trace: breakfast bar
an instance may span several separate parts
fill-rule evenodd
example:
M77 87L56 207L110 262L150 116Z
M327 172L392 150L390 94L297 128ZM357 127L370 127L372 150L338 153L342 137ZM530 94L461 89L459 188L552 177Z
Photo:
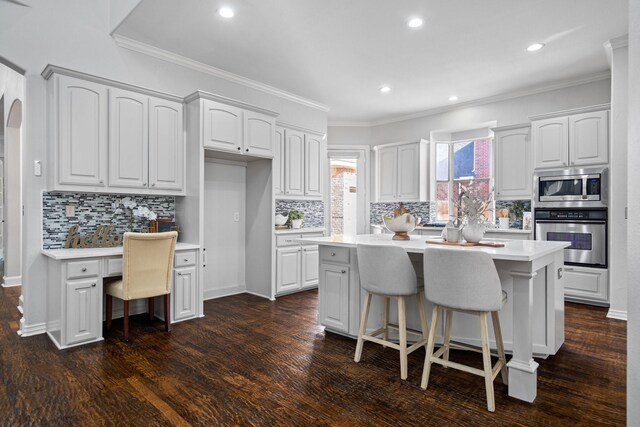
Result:
M509 369L509 396L533 403L537 393L537 372L538 364L533 357L545 358L556 353L564 343L564 291L563 286L564 250L570 243L562 242L519 240L502 240L504 247L464 247L427 244L425 236L412 236L408 241L394 241L391 235L377 234L373 235L335 235L328 237L312 237L299 239L305 243L320 245L319 312L319 322L329 331L356 338L364 293L360 287L356 249L357 244L374 244L400 246L408 252L419 279L423 276L422 254L427 246L441 248L445 250L480 251L488 253L494 260L503 288L507 295L507 301L500 312L505 348L512 356L507 365ZM474 345L480 344L480 333L477 323L461 314L452 331L452 338L458 341ZM375 300L371 307L369 329L373 330L382 325L382 304L375 305ZM407 303L407 323L410 328L419 329L417 306ZM436 341L442 343L443 331L439 329ZM434 307L427 301L428 313ZM391 312L391 320L397 314Z

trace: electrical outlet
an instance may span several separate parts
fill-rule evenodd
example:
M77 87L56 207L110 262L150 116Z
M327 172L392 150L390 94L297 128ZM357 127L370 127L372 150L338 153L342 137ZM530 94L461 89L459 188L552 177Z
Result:
M240 218L239 212L234 212L234 221L237 222L241 219Z
M73 205L66 205L65 210L65 214L67 218L74 217L75 217L75 206Z

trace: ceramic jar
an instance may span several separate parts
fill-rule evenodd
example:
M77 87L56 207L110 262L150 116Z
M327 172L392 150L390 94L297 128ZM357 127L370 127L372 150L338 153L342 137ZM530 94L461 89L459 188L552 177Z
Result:
M479 223L473 223L465 226L462 230L462 234L464 239L468 242L472 243L476 243L480 241L483 237L486 229L484 225Z

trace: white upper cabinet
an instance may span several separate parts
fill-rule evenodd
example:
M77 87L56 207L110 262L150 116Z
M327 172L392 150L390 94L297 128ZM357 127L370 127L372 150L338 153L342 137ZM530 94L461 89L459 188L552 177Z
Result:
M285 133L285 157L284 161L285 191L285 195L290 196L304 196L304 133L287 129Z
M184 153L183 104L155 98L149 98L149 185L151 189L162 190L182 190L184 186Z
M267 115L258 113L251 111L243 111L244 123L244 152L248 154L256 156L271 157L274 155L274 136L275 122L273 118Z
M315 135L305 134L305 151L304 155L305 165L305 176L304 195L310 197L320 197L322 194L322 164L323 156L322 141L321 137Z
M427 159L427 141L423 140L419 142L382 145L374 148L376 152L376 172L375 176L376 190L376 201L381 202L416 202L427 201L428 178Z
M232 106L209 100L203 100L204 118L204 147L212 149L239 153L242 152L242 130L243 124L242 113L242 109Z
M53 187L68 185L105 187L107 178L108 158L108 87L102 85L65 76L56 76L54 80L57 103L52 105L52 129L58 129L54 134L54 138L57 142L56 160L52 169L57 170L57 174L52 180Z
M147 188L148 184L148 97L130 92L112 88L110 92L109 147L109 187L120 187Z
M602 164L608 163L609 157L608 153L609 145L609 114L607 110L598 110L558 117L545 118L538 120L532 117L532 133L534 150L534 165L535 169L544 168L558 168Z
M494 128L495 170L495 189L496 199L505 200L530 199L532 194L532 187L530 133L530 124L519 125L500 128Z

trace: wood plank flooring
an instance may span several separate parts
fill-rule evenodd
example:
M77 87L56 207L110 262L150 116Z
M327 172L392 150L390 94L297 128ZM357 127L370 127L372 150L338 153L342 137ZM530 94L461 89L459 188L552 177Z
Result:
M17 337L19 317L16 307L20 288L0 289L0 425L138 425L143 426L166 425L375 425L379 426L470 425L625 425L626 322L606 319L606 309L566 304L566 342L559 353L540 363L538 397L532 405L507 397L507 389L498 378L495 383L496 413L487 413L483 378L434 365L427 392L419 388L425 351L419 350L409 356L409 380L400 381L398 352L366 342L361 363L352 362L356 341L326 332L316 324L317 292L311 291L283 297L273 302L249 295L239 295L205 302L205 318L176 324L170 333L164 332L162 321L150 323L145 314L131 318L130 342L122 342L122 322L117 320L103 342L59 352L45 335L26 338ZM481 356L454 350L450 359L482 366Z

